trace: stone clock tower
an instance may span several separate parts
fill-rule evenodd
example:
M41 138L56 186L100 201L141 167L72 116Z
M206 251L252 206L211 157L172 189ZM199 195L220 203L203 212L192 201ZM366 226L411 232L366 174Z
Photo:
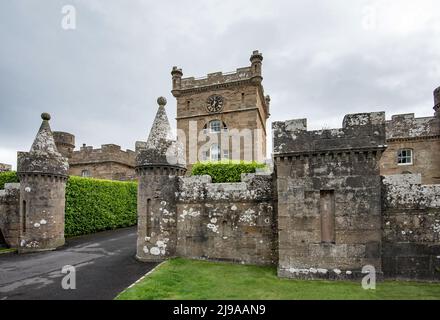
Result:
M183 71L174 66L171 73L173 86L172 94L177 100L177 124L179 140L184 144L188 171L190 173L191 166L198 161L241 160L263 162L266 158L266 122L270 115L269 110L270 97L264 95L262 71L263 55L258 51L254 51L250 58L251 66L239 68L234 72L223 73L219 72L209 74L202 78L183 78Z

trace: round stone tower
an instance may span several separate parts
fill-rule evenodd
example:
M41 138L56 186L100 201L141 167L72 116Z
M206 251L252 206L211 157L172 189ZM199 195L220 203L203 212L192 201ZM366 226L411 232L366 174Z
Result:
M183 76L183 74L182 69L179 69L175 66L174 66L171 72L172 78L172 92L173 96L177 97L179 94L181 87L181 80Z
M159 107L145 147L139 150L136 157L136 170L138 178L138 225L137 258L142 261L161 261L175 255L177 236L176 195L179 176L183 176L186 170L183 158L183 149L178 142L172 140L170 125L165 111L166 99L161 97L157 100Z
M49 123L50 115L44 112L41 117L43 121L29 152L19 152L17 160L17 170L20 180L20 212L21 230L19 252L35 252L56 249L64 244L65 189L68 171L68 160L60 154L57 149Z
M438 87L434 92L434 105L435 115L436 117L440 117L440 87Z
M263 79L262 76L262 67L263 55L258 50L254 50L250 58L251 63L251 67L253 76L252 80L256 83L261 83Z
M53 134L54 140L58 151L65 157L69 159L72 157L73 151L75 148L75 136L72 134L66 132L54 131Z

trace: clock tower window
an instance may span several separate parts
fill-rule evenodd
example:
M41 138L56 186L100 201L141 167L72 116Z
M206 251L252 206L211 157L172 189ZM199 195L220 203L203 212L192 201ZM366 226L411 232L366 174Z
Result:
M221 152L220 148L218 144L213 144L210 149L210 160L213 161L220 161L221 159Z

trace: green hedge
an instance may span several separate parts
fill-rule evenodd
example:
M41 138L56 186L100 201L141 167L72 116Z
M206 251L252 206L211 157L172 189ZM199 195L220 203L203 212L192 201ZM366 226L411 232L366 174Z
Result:
M135 225L137 221L137 182L124 182L83 178L73 176L69 178L66 188L66 199L65 232L66 236L74 236L93 233L105 230L131 226Z
M65 227L65 234L67 237L88 234L96 232L124 227L132 226L137 223L137 182L124 182L75 177L71 176L68 180L66 187L66 204ZM5 173L0 173L0 189L3 189L5 183L19 182L16 172L7 172Z
M192 168L191 175L208 175L212 177L212 182L214 183L237 182L241 182L241 173L255 173L257 168L265 168L267 165L255 162L244 162L246 161L236 162L231 161L229 162L201 162L194 164Z
M7 171L9 172L4 172L0 173L0 190L4 189L5 184L10 183L18 183L19 181L19 179L17 173L14 171Z

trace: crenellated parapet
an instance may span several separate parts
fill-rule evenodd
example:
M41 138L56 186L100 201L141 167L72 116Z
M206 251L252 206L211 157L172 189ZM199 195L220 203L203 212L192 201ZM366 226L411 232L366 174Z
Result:
M172 92L175 97L185 94L195 92L199 92L213 89L214 88L220 89L240 85L247 83L252 83L256 85L260 85L262 80L262 67L263 55L257 50L253 52L253 53L250 59L252 65L248 67L237 68L235 71L226 73L218 72L208 74L204 77L198 78L193 77L183 78L183 70L174 66L171 73L173 82L173 90Z
M248 174L242 174L241 178L241 182L231 183L212 183L211 176L201 176L179 177L179 187L177 195L177 201L181 202L214 201L219 202L223 201L227 202L232 201L271 201L273 198L273 176L269 173L252 173Z
M311 131L307 131L307 119L302 119L279 122L272 123L273 135L273 149L275 157L281 156L285 154L319 154L323 153L332 154L336 152L351 151L360 151L371 149L384 148L385 144L385 112L377 112L375 113L367 113L346 115L344 119L342 128Z
M393 115L391 120L386 122L386 135L387 141L393 141L416 140L434 138L440 137L440 119L436 117L422 117L416 118L414 112L409 114L405 114Z

